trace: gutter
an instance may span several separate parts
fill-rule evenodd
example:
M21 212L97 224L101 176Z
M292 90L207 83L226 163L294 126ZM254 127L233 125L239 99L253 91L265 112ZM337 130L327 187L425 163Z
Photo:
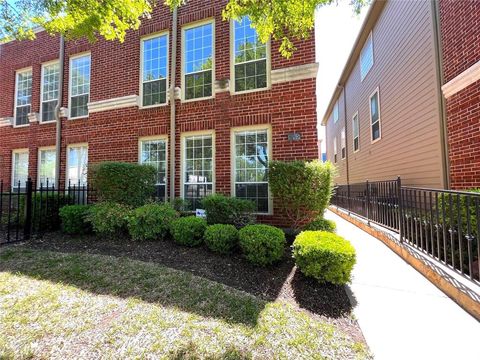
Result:
M59 82L58 99L54 114L55 114L56 126L56 158L55 181L55 188L60 190L60 180L61 158L61 139L62 121L60 115L60 111L62 104L63 93L64 63L64 57L65 41L63 36L60 36L59 59Z
M175 168L176 161L175 157L176 137L176 112L175 89L176 66L177 54L177 44L178 10L176 6L174 7L172 17L172 36L171 43L172 41L171 62L170 87L169 91L170 109L170 142L169 146L170 152L170 172L169 187L170 193L169 197L172 204L175 199L175 175L176 166Z

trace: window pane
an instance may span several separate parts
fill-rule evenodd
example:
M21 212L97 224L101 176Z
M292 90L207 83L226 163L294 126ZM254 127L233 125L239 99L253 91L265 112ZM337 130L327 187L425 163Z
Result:
M372 125L372 139L375 140L379 138L380 138L380 122L377 121L376 123Z
M143 40L143 71L142 75L143 87L143 106L148 106L162 104L166 103L167 99L166 93L167 89L167 64L168 42L167 34L154 38Z
M40 150L39 173L39 186L45 187L47 186L51 187L55 186L55 174L56 154L55 150Z
M367 40L361 52L360 59L360 63L361 79L363 80L373 65L373 45L372 36L370 35Z
M42 105L42 120L43 122L56 120L55 119L55 111L57 104L57 100L52 100L54 101L43 102Z
M68 159L67 182L67 186L85 186L87 183L87 176L88 154L88 150L87 146L80 146L76 147L70 147L68 151Z
M147 164L153 166L156 170L156 186L166 184L166 171L167 167L166 160L166 150L167 152L166 140L162 140L146 140L141 142L141 157L140 162L143 164Z
M13 172L12 187L16 187L20 182L20 187L24 187L26 182L28 179L28 166L29 156L28 152L23 152L19 153L13 153Z
M371 105L371 120L372 124L376 122L379 118L378 103L378 93L376 93L371 97L370 101Z
M70 94L71 98L70 107L70 118L79 117L88 115L88 109L87 105L89 100L90 82L90 73L91 59L89 54L78 58L71 59L70 80Z
M77 96L71 98L71 105L70 114L72 118L77 117L83 116L87 116L88 114L88 93L87 95L83 95Z
M165 104L167 99L167 84L166 79L162 79L164 80L160 80L143 83L143 106L148 106L161 104Z

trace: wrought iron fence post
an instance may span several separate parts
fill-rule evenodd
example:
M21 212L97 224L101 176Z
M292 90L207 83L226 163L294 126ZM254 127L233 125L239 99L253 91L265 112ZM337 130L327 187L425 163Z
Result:
M399 175L397 178L397 186L398 206L398 222L399 230L400 242L403 242L403 218L404 220L403 211L403 200L402 202L401 179Z
M25 215L24 224L24 240L26 240L30 239L32 226L32 202L33 186L31 178L28 178L27 183L26 181L25 203L25 212L24 217Z
M366 212L367 222L370 227L370 189L369 182L370 181L366 180Z
M348 215L352 214L351 213L351 196L350 187L350 183L348 183L347 186L348 205Z

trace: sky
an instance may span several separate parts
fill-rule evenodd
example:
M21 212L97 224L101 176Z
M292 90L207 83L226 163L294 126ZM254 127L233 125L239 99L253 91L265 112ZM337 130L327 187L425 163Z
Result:
M365 7L359 15L355 14L349 0L338 0L338 4L334 4L319 8L316 13L316 24L315 28L316 46L316 60L319 64L319 70L317 80L317 102L318 120L320 124L322 119L353 45L369 7ZM319 131L320 139L324 139L324 129L322 126ZM322 147L324 150L324 143Z

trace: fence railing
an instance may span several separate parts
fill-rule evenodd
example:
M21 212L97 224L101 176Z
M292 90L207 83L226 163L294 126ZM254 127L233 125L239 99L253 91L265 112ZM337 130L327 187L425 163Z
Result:
M332 204L364 218L369 222L376 223L400 234L400 242L405 242L476 283L480 283L480 248L479 244L480 230L480 193L409 187L402 186L400 178L392 181L367 182L363 183L337 186L332 199Z

